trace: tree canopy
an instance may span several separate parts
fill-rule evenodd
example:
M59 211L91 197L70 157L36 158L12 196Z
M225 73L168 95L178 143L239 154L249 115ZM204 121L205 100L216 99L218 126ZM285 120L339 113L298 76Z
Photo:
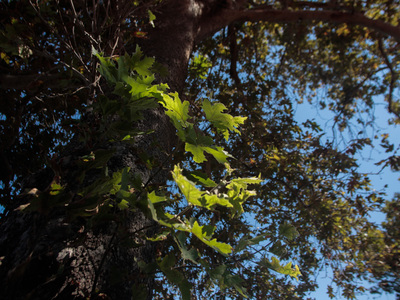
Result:
M53 1L10 0L0 3L0 148L2 227L1 245L8 245L1 253L0 275L9 286L0 288L17 299L31 295L32 299L114 297L119 286L124 286L139 299L242 299L304 299L317 287L316 274L325 268L333 269L333 284L328 289L329 298L339 294L349 300L366 291L365 283L370 280L373 293L400 293L399 193L392 199L371 185L370 175L359 172L359 152L368 147L380 147L386 152L376 163L397 172L400 168L398 148L384 131L371 134L377 97L384 97L391 118L387 124L394 126L399 123L400 107L398 92L400 65L400 2L391 0L283 1L207 0L87 1L83 0ZM96 240L95 231L106 226L106 242L99 253L94 273L86 285L61 280L76 260L67 248ZM299 123L294 113L305 102L334 114L331 135L314 118ZM135 268L125 272L120 267L108 268L107 257L123 248L132 250ZM31 227L32 235L46 233L22 247L11 238L28 233L12 226ZM57 237L49 227L53 223L71 226ZM381 225L370 217L375 212L385 213L386 219ZM44 270L48 273L40 279L30 276ZM131 219L144 221L132 229ZM55 294L40 294L55 288Z

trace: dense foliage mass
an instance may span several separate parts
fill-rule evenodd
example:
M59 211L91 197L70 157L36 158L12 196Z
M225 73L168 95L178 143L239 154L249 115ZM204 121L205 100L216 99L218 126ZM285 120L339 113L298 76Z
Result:
M400 103L397 97L400 71L399 32L400 4L396 1L183 1L178 5L167 0L157 1L43 1L15 0L0 3L0 28L0 149L2 225L18 214L73 224L81 236L104 225L113 229L99 263L88 295L83 290L79 297L107 296L102 287L104 261L115 246L137 249L151 245L150 260L137 255L138 277L154 278L155 282L135 281L132 289L137 297L157 299L171 299L176 296L185 299L304 299L317 287L316 274L326 268L333 270L333 285L326 291L331 298L338 293L350 300L366 290L365 283L370 280L373 292L400 293L400 198L386 199L384 191L373 190L368 175L360 173L358 155L365 147L383 147L385 154L377 163L395 171L400 169L398 149L384 132L370 136L376 97L384 96L392 119L387 121L394 126L399 123ZM186 62L182 56L183 69L188 73L176 75L171 71L179 63L157 54L182 45L156 45L157 29L170 31L171 36L185 35L176 17L179 9L197 20L192 24L197 30ZM29 258L12 267L6 254L0 253L7 284L15 289L22 281L32 297L40 298L35 284L19 278L41 267L30 264L33 250ZM334 113L333 137L314 120L296 122L295 111L304 101ZM150 222L132 233L124 227L130 217L139 212ZM64 261L42 284L51 286L67 269ZM153 111L168 117L168 125L154 126ZM120 270L108 273L110 285L126 279ZM374 224L371 214L378 211L387 215L384 224ZM161 131L165 140L150 138ZM177 80L184 75L184 88Z

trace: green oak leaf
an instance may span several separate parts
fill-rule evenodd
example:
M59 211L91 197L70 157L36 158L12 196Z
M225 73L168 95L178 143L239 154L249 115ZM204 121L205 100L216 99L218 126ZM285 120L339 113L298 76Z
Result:
M229 138L229 131L233 131L239 133L240 133L237 127L245 122L244 121L248 118L244 117L234 117L229 114L222 112L227 110L226 106L221 103L212 104L208 99L203 101L203 109L206 115L207 120L211 122L219 132L223 133L226 140L230 139Z
M216 250L222 254L225 255L229 254L232 252L232 248L230 245L223 243L219 242L215 239L211 240L207 233L204 233L203 228L205 226L200 226L197 221L195 221L192 228L191 232L204 243L209 246Z

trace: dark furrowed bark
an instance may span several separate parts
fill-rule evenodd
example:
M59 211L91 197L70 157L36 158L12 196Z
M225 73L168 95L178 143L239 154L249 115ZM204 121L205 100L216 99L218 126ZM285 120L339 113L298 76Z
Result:
M138 210L130 213L115 211L107 222L103 222L90 228L85 218L79 217L71 221L63 209L58 208L44 214L38 212L30 213L10 212L1 221L0 256L4 257L0 268L1 288L0 299L79 299L99 297L113 299L131 299L137 292L138 284L147 291L147 298L151 299L153 278L141 272L137 265L137 261L151 262L155 257L155 245L144 240L142 232L149 235L156 230L156 225ZM196 10L192 1L183 1L178 4L167 1L158 11L159 25L149 31L148 37L141 46L147 56L153 56L168 68L169 74L164 80L175 91L181 91L185 80L187 64L193 47ZM162 110L158 109L145 113L145 120L138 125L142 130L154 130L153 134L140 137L136 145L117 144L116 152L109 165L111 171L130 166L131 172L140 174L144 183L149 182L164 183L168 175L165 170L147 170L140 164L136 149L141 149L161 163L167 159L166 152L174 145L174 131ZM70 177L74 167L73 160L69 157L75 157L80 150L75 148L68 156L67 164L63 166L65 178ZM41 184L34 181L26 188L42 188L50 184L53 175L50 171L47 176L40 177Z
M0 256L4 257L0 271L2 281L0 299L82 299L99 295L113 299L131 299L135 288L147 289L148 299L151 299L153 278L141 272L136 265L138 261L151 262L155 256L155 245L146 241L144 237L152 235L156 229L156 224L145 216L139 209L132 212L122 212L117 209L110 211L106 219L91 226L84 217L80 217L70 220L68 211L63 208L56 208L49 211L40 207L41 212L27 213L12 211L1 221ZM140 175L144 183L161 184L165 181L167 175L165 170L154 169L157 174L145 168L140 162L137 151L138 148L162 163L166 158L166 151L171 147L169 122L161 110L145 112L145 120L136 125L141 131L154 130L153 134L140 137L135 145L120 143L113 145L116 151L109 163L109 169L116 171L126 167L130 168L132 172ZM60 159L61 169L61 180L68 179L65 183L73 186L75 163L82 151L69 145L65 159ZM25 187L31 189L45 190L55 175L48 169L35 176ZM70 187L72 191L81 187ZM88 185L95 179L89 178Z

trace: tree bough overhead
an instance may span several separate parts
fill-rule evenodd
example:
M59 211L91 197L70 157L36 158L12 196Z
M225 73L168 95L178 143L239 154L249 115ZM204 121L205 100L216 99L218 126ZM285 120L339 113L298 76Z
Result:
M386 153L376 164L399 171L400 162L396 147L384 131L371 135L376 97L384 97L394 125L399 123L400 109L398 97L399 72L400 8L398 1L250 1L246 0L48 1L12 0L0 3L0 134L1 205L4 209L0 223L0 299L305 299L317 286L314 276L326 266L333 271L333 284L326 290L330 298L338 294L350 300L366 290L365 283L370 280L372 292L399 293L399 197L386 201L384 192L372 189L369 176L358 171L359 153L373 144ZM324 132L314 119L296 123L294 107L304 101L334 114L332 131ZM382 225L373 223L370 216L376 210L388 215Z

